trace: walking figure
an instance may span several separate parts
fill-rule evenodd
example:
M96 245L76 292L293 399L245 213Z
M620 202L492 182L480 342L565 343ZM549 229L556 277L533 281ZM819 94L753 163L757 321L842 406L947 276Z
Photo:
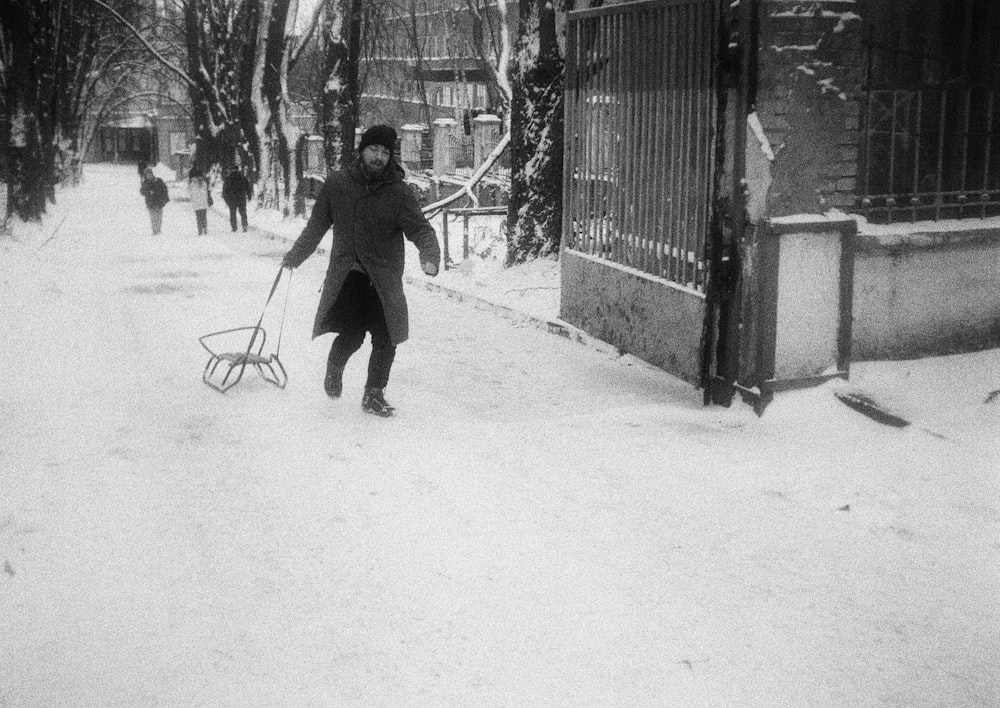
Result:
M152 168L146 167L143 173L139 191L144 198L151 222L152 234L157 235L161 234L163 208L169 201L167 188L163 180L155 176Z
M384 392L398 345L408 338L408 311L402 283L405 253L403 236L416 244L423 272L435 277L441 254L435 231L424 216L410 187L403 182L403 171L396 159L396 131L388 125L376 125L363 133L359 147L359 160L345 169L335 171L326 179L303 231L282 261L285 267L296 268L312 254L328 230L332 227L330 259L314 324L313 338L329 332L336 333L328 358L323 388L331 398L341 397L344 369L350 357L361 347L367 332L371 333L372 346L361 409L382 418L392 416L396 410L385 401Z
M243 232L247 232L248 228L247 209L247 204L252 195L252 187L249 181L238 167L234 166L223 181L222 196L229 209L231 229L235 233L237 229L237 214L239 214Z
M198 236L207 234L207 208L212 205L212 199L209 190L208 180L203 175L199 169L193 168L189 171L188 184L188 190L192 206L195 213Z

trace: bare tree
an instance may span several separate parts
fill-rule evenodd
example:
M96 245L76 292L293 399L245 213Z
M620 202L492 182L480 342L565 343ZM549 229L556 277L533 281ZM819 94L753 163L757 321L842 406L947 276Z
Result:
M260 149L261 179L259 192L261 204L279 210L286 214L290 213L297 186L297 173L295 167L295 148L298 142L299 130L291 119L288 86L289 68L297 51L293 44L293 25L298 9L298 0L266 0L262 5L261 21L267 23L261 34L257 65L254 75L254 97L259 128L261 132Z
M470 49L489 78L490 89L502 107L505 116L509 114L512 93L509 75L510 47L510 29L506 0L466 0L466 6L474 21L474 30L468 40Z
M419 3L415 0L409 0L406 10L407 21L405 25L407 37L407 42L414 58L414 75L420 100L421 118L424 124L429 126L432 119L426 84L424 77L427 38L425 34L421 32L417 16Z
M114 83L115 78L134 58L121 27L93 2L74 0L39 2L31 0L5 0L0 6L0 146L0 174L8 189L8 211L24 219L39 219L45 210L46 202L55 198L55 185L61 177L61 161L79 150L87 111L99 87ZM109 8L120 17L140 17L144 11L142 4L133 0L112 0L117 9Z
M228 165L238 156L254 178L258 169L259 146L253 100L253 78L260 29L261 3L254 0L182 0L182 10L187 58L187 75L193 83L189 85L189 96L193 111L196 146L193 164L204 171L217 164Z

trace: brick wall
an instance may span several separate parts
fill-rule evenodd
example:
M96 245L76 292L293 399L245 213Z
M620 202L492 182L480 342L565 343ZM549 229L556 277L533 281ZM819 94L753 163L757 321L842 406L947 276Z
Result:
M767 215L773 217L804 213L822 213L832 208L849 209L854 203L861 140L859 129L863 72L862 23L854 0L804 2L787 0L763 0L760 4L758 47L758 77L756 103L758 114L775 156L772 166L772 181L767 200Z

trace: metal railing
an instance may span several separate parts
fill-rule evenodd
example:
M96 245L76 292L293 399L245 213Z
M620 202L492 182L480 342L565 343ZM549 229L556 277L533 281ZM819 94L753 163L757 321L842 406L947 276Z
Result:
M494 206L492 207L484 207L446 208L441 211L442 223L441 231L443 255L443 266L445 270L454 265L450 250L449 223L452 218L462 218L462 261L468 260L470 253L470 218L481 216L504 216L507 212L507 206Z
M657 0L571 12L568 26L564 235L568 247L704 292L707 275L705 248L709 222L716 108L716 65L719 4L713 0Z
M943 78L942 59L871 45L864 108L862 165L859 182L858 209L872 221L883 222L978 218L1000 214L1000 90L995 71L982 72L976 81Z
M510 149L508 146L500 155L487 174L489 178L509 186L511 178L510 153Z

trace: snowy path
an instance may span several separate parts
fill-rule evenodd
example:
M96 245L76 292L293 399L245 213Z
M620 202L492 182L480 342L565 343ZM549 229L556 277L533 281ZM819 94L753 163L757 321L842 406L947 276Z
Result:
M163 237L150 237L133 170L92 167L82 188L61 195L55 218L20 242L0 242L3 431L0 445L0 706L985 706L1000 705L1000 549L996 444L976 443L999 430L994 417L947 441L919 431L881 428L817 391L789 394L758 420L747 407L703 408L691 387L627 358L614 358L415 287L408 290L413 338L400 348L387 397L400 411L390 422L363 415L359 407L367 345L349 367L342 401L327 400L320 385L328 341L308 339L325 258L315 255L293 276L281 354L292 380L282 392L251 375L224 397L201 384L201 333L255 322L286 245L230 232L227 224L210 216L210 237L197 237L187 203L169 204ZM70 215L55 237L43 246L62 213Z

